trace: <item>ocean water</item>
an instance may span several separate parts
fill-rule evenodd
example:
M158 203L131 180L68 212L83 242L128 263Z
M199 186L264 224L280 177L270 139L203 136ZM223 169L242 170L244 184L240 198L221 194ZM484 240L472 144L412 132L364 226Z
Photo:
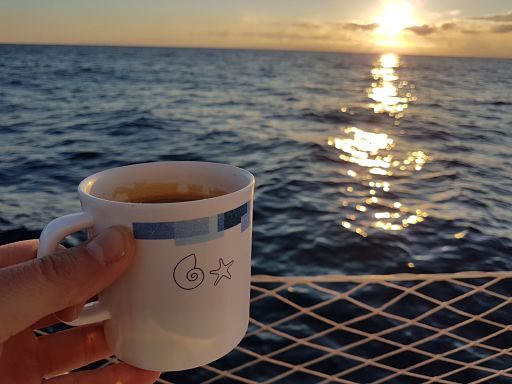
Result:
M253 273L293 275L335 273L449 272L467 270L508 270L512 269L512 61L508 60L318 53L191 49L2 45L0 49L0 241L5 242L36 236L50 219L80 209L75 188L81 179L99 170L137 162L165 160L205 160L235 164L254 172L257 182L254 211Z
M200 160L231 163L252 171L257 181L254 209L253 273L283 275L421 273L512 270L512 60L505 60L321 53L194 49L0 45L0 243L37 237L45 224L55 217L80 210L76 189L81 179L103 169L139 162L166 160ZM161 376L174 382L198 383L204 372L196 371ZM437 340L436 352L457 347L457 340ZM364 356L374 356L385 351L382 347L365 345ZM254 373L254 380L264 381L273 370L269 367ZM272 349L272 338L243 342ZM305 334L314 332L307 323L298 325L296 331ZM494 362L499 370L510 367L506 359ZM479 350L467 351L471 361L481 358ZM78 244L84 234L68 238L68 245ZM401 366L415 364L403 356ZM279 308L264 309L278 317ZM478 379L469 373L461 382ZM237 364L236 356L230 355L229 364ZM506 313L498 321L509 323ZM453 292L439 292L448 298Z

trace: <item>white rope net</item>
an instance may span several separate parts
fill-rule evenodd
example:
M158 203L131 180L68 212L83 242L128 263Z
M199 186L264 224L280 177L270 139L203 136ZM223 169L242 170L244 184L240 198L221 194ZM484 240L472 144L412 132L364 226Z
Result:
M162 374L159 383L205 383L301 383L375 383L512 383L512 337L510 321L511 313L512 272L464 272L455 274L356 276L329 275L325 276L293 277L253 276L250 326L245 338L237 348L225 357L209 365L194 370ZM108 359L103 365L111 364L116 359Z

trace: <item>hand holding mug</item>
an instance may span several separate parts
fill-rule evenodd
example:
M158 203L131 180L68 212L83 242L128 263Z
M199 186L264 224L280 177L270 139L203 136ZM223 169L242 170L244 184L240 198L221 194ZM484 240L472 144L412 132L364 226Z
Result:
M43 378L50 378L44 383L53 384L84 383L115 383L134 384L153 383L158 377L158 372L146 371L121 363L92 371L85 371L55 376L111 355L111 351L107 344L102 325L89 325L39 337L35 336L33 330L55 324L59 321L52 313L60 311L59 316L72 317L73 309L108 286L125 272L135 258L135 242L130 232L122 228L111 228L104 231L93 239L77 247L57 252L40 259L35 259L38 245L37 240L24 241L0 246L0 383L40 384Z

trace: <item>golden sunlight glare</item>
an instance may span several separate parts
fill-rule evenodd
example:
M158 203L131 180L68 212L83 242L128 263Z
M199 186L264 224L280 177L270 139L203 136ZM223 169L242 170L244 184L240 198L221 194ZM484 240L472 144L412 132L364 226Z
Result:
M380 25L376 31L379 39L377 42L379 45L390 46L396 46L400 45L399 36L400 32L405 28L419 24L414 15L414 11L412 6L408 1L398 0L384 0L381 13L373 20Z

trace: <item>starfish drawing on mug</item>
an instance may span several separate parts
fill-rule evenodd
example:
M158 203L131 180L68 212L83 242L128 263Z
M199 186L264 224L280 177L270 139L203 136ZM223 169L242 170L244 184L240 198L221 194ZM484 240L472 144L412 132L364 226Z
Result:
M215 275L217 275L214 285L215 287L221 281L222 277L227 277L225 278L231 279L231 275L229 271L229 268L233 265L234 261L235 260L232 260L226 264L224 262L222 258L220 258L219 261L219 268L210 271L210 274Z

